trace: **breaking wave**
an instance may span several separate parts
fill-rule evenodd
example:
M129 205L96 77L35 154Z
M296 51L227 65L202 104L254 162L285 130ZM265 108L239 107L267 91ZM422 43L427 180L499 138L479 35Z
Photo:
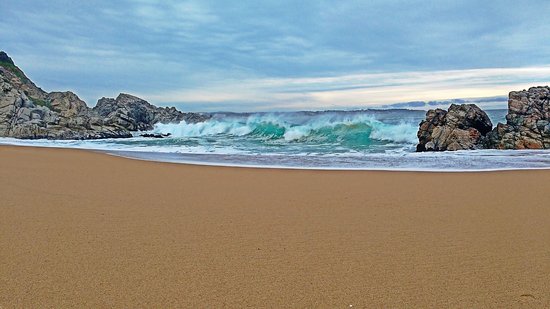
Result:
M332 143L366 145L376 142L388 142L412 144L417 142L416 132L418 127L418 122L402 120L382 121L378 119L373 115L357 113L344 114L338 113L319 113L313 114L288 113L270 114L217 114L210 120L201 123L157 124L153 132L160 133L169 133L175 138L208 137L244 137L267 141L275 141L293 143Z

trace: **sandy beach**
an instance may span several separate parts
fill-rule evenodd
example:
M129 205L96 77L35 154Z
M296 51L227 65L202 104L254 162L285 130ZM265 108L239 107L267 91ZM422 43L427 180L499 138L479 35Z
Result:
M196 166L132 160L88 151L0 146L0 308L89 307L285 308L442 307L467 308L550 307L550 170L473 173L440 173L286 170Z

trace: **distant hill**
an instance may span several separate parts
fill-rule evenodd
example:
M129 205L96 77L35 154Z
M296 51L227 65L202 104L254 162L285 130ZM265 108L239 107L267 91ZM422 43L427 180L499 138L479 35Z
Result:
M415 101L382 105L381 108L392 109L417 109L446 108L453 104L475 104L480 106L486 109L507 109L508 96L496 96L494 97L473 98L459 99L436 100L432 101Z

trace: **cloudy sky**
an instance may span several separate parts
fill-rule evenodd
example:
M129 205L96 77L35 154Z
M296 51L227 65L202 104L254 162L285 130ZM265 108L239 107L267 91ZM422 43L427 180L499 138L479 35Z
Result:
M124 0L120 1L2 0L0 4L0 45L32 79L46 90L72 90L92 105L102 96L115 96L120 92L132 93L159 105L175 105L185 110L202 111L227 111L346 108L365 107L398 102L507 95L507 91L550 83L550 1L505 0L497 1L427 1L398 0L328 1L317 0L285 1L226 1Z

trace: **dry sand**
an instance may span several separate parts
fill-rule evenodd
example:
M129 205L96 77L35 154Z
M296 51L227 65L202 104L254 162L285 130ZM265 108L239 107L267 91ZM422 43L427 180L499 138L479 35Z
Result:
M23 307L157 307L219 308L224 307L316 308L409 307L516 307L550 307L550 171L529 171L474 173L437 173L276 170L195 166L138 161L85 151L0 146L0 308Z

